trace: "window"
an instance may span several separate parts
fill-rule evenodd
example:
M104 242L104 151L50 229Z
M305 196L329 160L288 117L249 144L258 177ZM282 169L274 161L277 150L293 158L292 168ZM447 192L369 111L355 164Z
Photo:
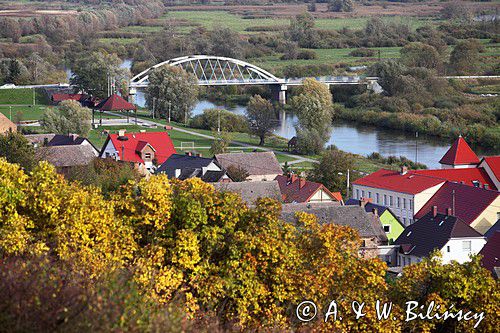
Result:
M403 209L406 209L406 200L404 197L403 202Z
M403 217L403 223L406 227L406 217Z
M365 193L363 189L361 192L362 197L364 198L365 197Z
M360 196L359 189L356 189L356 198L359 199L360 199Z
M372 198L372 194L371 191L368 191L368 198Z
M471 241L462 241L462 243L463 251L470 252L471 250Z
M410 198L409 203L409 209L412 210L413 208L413 202Z
M386 233L390 233L390 225L383 225L384 231Z
M376 203L379 203L380 197L379 193L376 193Z
M408 218L409 224L413 224L414 220L413 222L413 219L409 218L409 220Z
M400 208L400 199L401 198L397 197L397 207Z
M387 204L387 195L384 194L383 199L383 203L385 207Z
M145 159L151 159L151 153L145 153L144 156Z
M389 204L391 206L393 206L393 196L389 196L389 201L390 199Z
M447 246L447 252L450 252L450 246Z

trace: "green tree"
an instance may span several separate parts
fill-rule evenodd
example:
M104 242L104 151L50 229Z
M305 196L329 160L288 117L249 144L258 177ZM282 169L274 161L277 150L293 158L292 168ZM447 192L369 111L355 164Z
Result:
M414 42L406 45L400 50L401 60L404 65L408 67L426 67L424 68L439 70L442 65L441 57L437 50L432 46L418 42Z
M197 101L198 88L196 78L182 69L177 67L164 66L154 70L149 76L149 85L147 89L146 100L148 106L151 110L154 104L156 115L167 119L170 110L171 119L180 122L186 122L191 116L192 110Z
M479 54L482 49L481 44L476 40L470 39L468 40L459 42L454 48L450 56L450 67L457 75L477 74L479 62Z
M296 17L291 19L289 31L286 33L289 39L298 43L300 47L317 47L319 43L318 35L314 28L315 24L313 16L309 13L305 12L305 13L297 15Z
M250 124L250 128L253 133L258 136L260 140L259 145L264 145L265 141L265 137L270 134L272 129L274 126L276 118L276 114L273 106L271 102L263 98L259 95L254 95L249 101L247 105L246 114Z
M236 165L229 165L226 170L230 178L235 182L242 182L246 180L249 176L248 172L244 167Z
M215 130L212 135L214 136L214 140L213 140L211 145L210 152L213 155L217 154L226 153L229 146L232 140L232 133L223 131L219 132L215 132Z
M20 165L24 170L30 171L36 165L37 161L35 157L35 152L33 147L29 141L20 133L10 131L4 134L0 134L0 156L6 159L10 163L15 163Z
M95 51L91 53L82 53L74 62L72 66L73 75L70 79L70 83L74 86L76 90L81 90L99 98L104 98L108 97L108 84L111 78L119 85L124 79L128 79L129 74L128 69L120 68L121 60L116 54L111 54L104 51ZM117 92L120 89L115 89L115 91L111 91L111 93Z
M307 137L309 142L308 147L323 146L328 139L330 133L333 116L333 109L332 94L327 86L313 79L306 79L300 88L298 95L291 98L291 107L298 118L297 133L299 150L301 150L301 137ZM316 144L311 144L315 140ZM306 149L310 151L311 149Z
M91 110L85 107L81 106L79 102L71 100L61 102L57 108L49 108L43 115L40 120L40 124L45 131L58 134L68 134L73 133L82 136L87 136L91 128Z
M312 181L318 182L326 186L330 191L339 191L345 196L346 194L347 170L353 171L354 161L352 156L337 149L327 149L322 154L319 163L314 164L313 168L307 175L308 179Z

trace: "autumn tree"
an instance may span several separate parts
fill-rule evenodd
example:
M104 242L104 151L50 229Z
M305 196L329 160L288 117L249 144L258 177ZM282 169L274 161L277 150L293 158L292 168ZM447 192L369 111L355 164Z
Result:
M191 117L192 110L197 101L198 88L196 78L191 74L178 67L163 66L154 70L149 76L149 83L146 95L146 101L148 108L153 109L153 104L156 115L166 119L170 114L172 121L185 122Z
M436 251L420 263L405 267L403 274L405 278L397 279L391 290L391 298L401 307L405 307L405 302L410 300L427 305L433 301L442 308L435 310L441 314L447 309L453 312L461 310L465 313L469 311L476 313L484 312L484 318L477 328L473 328L477 321L457 320L416 320L404 323L403 330L408 331L414 331L429 332L433 331L450 332L471 332L475 330L483 332L496 332L500 324L498 314L500 310L500 291L497 283L489 271L480 266L480 258L476 256L470 261L460 264L454 261L448 264L443 264L440 253Z
M353 0L331 0L329 1L328 2L328 11L335 12L350 12L354 10Z
M439 70L442 65L441 57L437 50L432 46L418 42L414 42L406 45L400 50L401 60L404 65L408 67L426 67L424 68Z
M458 75L477 74L479 58L479 54L482 49L480 43L476 40L469 39L471 40L461 41L456 45L451 53L450 58L450 66L453 71Z
M242 182L246 180L249 176L248 172L244 167L236 165L229 165L226 170L230 178L235 182Z
M274 108L271 102L263 98L259 95L255 95L248 101L247 107L246 114L250 124L250 128L253 133L258 136L260 140L259 145L264 145L266 136L270 134L273 127L274 127L276 116Z
M50 108L45 112L40 120L41 125L44 130L48 132L68 135L66 134L74 133L83 136L87 136L91 128L91 110L85 107L81 107L81 103L71 100L61 102L57 108Z

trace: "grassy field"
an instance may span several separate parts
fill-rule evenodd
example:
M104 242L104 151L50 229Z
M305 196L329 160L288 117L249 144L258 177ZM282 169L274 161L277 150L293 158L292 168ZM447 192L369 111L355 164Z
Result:
M254 18L250 19L224 11L203 11L172 11L163 16L167 21L168 19L180 20L191 23L195 26L201 26L210 29L216 26L220 26L227 27L240 33L256 33L245 30L257 27L287 27L290 23L290 18ZM360 29L364 27L369 19L369 17L361 17L359 18L320 18L315 20L317 28L328 30L338 30L343 28ZM408 24L413 29L426 25L432 22L428 19L412 17L384 17L383 20L387 22L391 22ZM183 27L183 31L190 31L189 27Z
M35 93L35 105L47 105L48 101L46 95L39 89L22 89L0 89L0 105L33 105L33 96Z

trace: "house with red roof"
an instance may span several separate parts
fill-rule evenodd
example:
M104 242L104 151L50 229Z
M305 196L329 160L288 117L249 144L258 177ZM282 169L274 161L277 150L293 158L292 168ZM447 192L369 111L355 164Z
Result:
M499 279L500 269L500 232L497 231L489 238L486 244L479 253L482 257L481 262L482 266L492 272L495 278Z
M479 167L483 169L488 175L492 181L492 184L498 189L500 189L500 155L496 155L498 156L493 156L483 157L479 165Z
M461 134L459 137L452 145L439 162L442 166L443 169L471 168L475 168L480 162L478 157L463 138L462 138Z
M342 202L342 195L338 192L331 192L322 184L314 182L301 178L294 174L289 175L279 175L274 179L278 182L284 203L296 203L319 202L328 202L337 201Z
M416 222L406 228L403 232L396 240L394 244L399 246L397 261L398 266L406 266L411 264L420 262L424 257L428 257L434 250L440 251L442 255L442 263L448 263L455 261L461 263L466 262L470 260L470 255L478 254L482 249L486 242L485 237L458 217L452 215L451 208L447 209L445 214L438 213L436 207L434 207Z
M414 222L414 214L420 210L425 204L438 190L446 181L446 179L416 173L412 171L408 171L406 167L402 167L399 171L383 169L352 182L354 199L362 200L365 199L372 200L372 202L390 208L402 223L407 226Z
M152 173L155 170L156 166L161 164L167 160L171 155L176 153L174 146L167 132L150 132L128 133L124 130L120 130L118 134L109 134L105 142L101 151L100 157L107 158L134 163L138 169L145 169Z
M415 215L415 219L420 219L424 216L435 206L439 214L445 214L448 209L451 209L453 215L457 217L480 233L483 234L489 230L498 220L500 212L500 196L499 192L452 182L446 182Z

